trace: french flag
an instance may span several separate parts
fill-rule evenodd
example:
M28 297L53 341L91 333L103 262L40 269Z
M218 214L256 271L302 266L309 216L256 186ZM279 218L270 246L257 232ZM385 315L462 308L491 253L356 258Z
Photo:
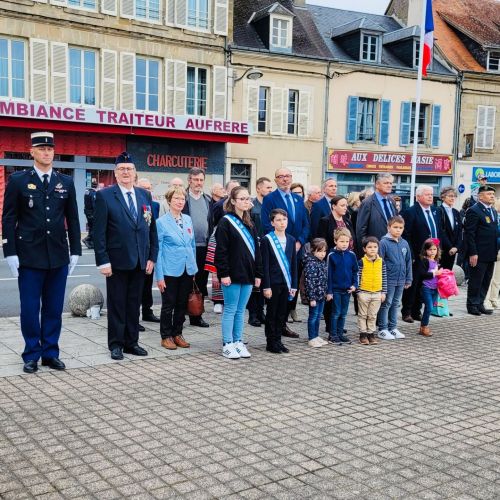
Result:
M432 53L434 38L433 40L434 24L433 19L432 0L427 0L426 6L425 27L424 45L423 54L423 61L422 72L423 76L427 76L427 68L428 68L432 58Z

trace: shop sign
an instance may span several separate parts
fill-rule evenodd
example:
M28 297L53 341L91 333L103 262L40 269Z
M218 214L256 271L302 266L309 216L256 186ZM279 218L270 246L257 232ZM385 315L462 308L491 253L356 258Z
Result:
M500 183L500 168L496 167L473 167L472 174L472 181L476 183L479 174L487 177L489 183Z
M5 116L16 118L36 119L116 126L146 128L205 133L225 134L247 136L251 133L249 123L218 119L212 119L203 117L181 116L173 116L150 112L134 111L116 111L93 108L85 108L68 105L58 105L39 103L30 103L0 100L0 116Z
M360 172L364 173L375 172L390 172L396 174L411 174L412 154L403 153L343 150L329 149L327 170L330 172ZM452 156L448 155L418 154L417 159L417 173L420 175L424 174L435 175L452 175Z

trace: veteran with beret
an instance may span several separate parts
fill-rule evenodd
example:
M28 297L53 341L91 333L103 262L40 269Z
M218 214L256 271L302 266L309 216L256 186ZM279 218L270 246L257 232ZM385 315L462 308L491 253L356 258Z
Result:
M31 155L34 161L34 167L27 170L13 173L9 178L5 193L2 221L3 252L13 276L18 278L20 298L20 311L21 329L25 342L25 348L22 355L25 373L37 372L40 357L43 365L58 370L65 370L65 365L59 358L59 341L67 276L72 273L81 254L80 229L75 189L72 177L53 171L54 147L54 135L49 132L31 133Z

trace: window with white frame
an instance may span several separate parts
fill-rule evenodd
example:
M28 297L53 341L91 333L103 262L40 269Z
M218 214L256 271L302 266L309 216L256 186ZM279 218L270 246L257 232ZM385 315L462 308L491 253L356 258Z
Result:
M429 115L430 111L430 105L426 104L421 104L420 109L418 123L418 134L417 138L418 144L425 145L428 143ZM415 130L414 125L415 121L416 103L412 103L411 113L410 134L410 144L412 144L414 140Z
M378 51L379 37L375 35L366 34L362 34L361 55L361 60L369 62L378 62Z
M15 40L0 38L0 96L4 97L21 99L25 98L25 43L20 40Z
M377 101L376 99L360 98L358 100L357 126L356 141L375 141L376 117Z
M267 132L268 126L268 115L269 97L270 95L268 87L259 87L258 106L258 132Z
M187 83L186 106L186 114L190 115L205 116L207 115L207 70L203 68L188 66L187 69Z
M159 111L159 85L160 63L158 60L136 57L136 102L135 107L137 110L152 111Z
M77 48L69 48L69 74L70 96L70 102L74 104L87 105L96 105L96 54L94 51Z
M477 111L476 140L476 149L493 149L494 145L495 127L495 116L496 110L495 106L489 106L479 105Z
M488 59L487 63L488 63L487 67L488 71L496 72L500 72L500 52L495 52L489 51L488 54Z
M208 0L188 0L188 26L201 29L208 29L209 23L209 4Z
M288 90L288 102L287 125L287 134L297 134L297 119L298 115L299 93L297 90Z
M68 0L68 6L70 7L77 8L81 8L95 10L96 8L96 0Z
M291 34L291 19L286 19L274 17L271 17L271 28L270 41L273 48L285 49L289 49L292 45Z
M414 68L418 68L419 64L420 50L420 42L419 40L415 40L414 43L414 64L413 62Z
M160 21L160 0L135 0L135 17L141 20L156 21Z

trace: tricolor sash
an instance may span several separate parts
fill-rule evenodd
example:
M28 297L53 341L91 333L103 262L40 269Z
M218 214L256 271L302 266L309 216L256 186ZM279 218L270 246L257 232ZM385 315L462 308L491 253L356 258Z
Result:
M289 263L283 248L276 235L274 231L266 235L270 243L284 277L289 290L292 288L291 279L291 272Z
M225 217L239 233L255 261L255 243L253 237L250 232L247 228L238 218L231 214L227 214L223 217Z

